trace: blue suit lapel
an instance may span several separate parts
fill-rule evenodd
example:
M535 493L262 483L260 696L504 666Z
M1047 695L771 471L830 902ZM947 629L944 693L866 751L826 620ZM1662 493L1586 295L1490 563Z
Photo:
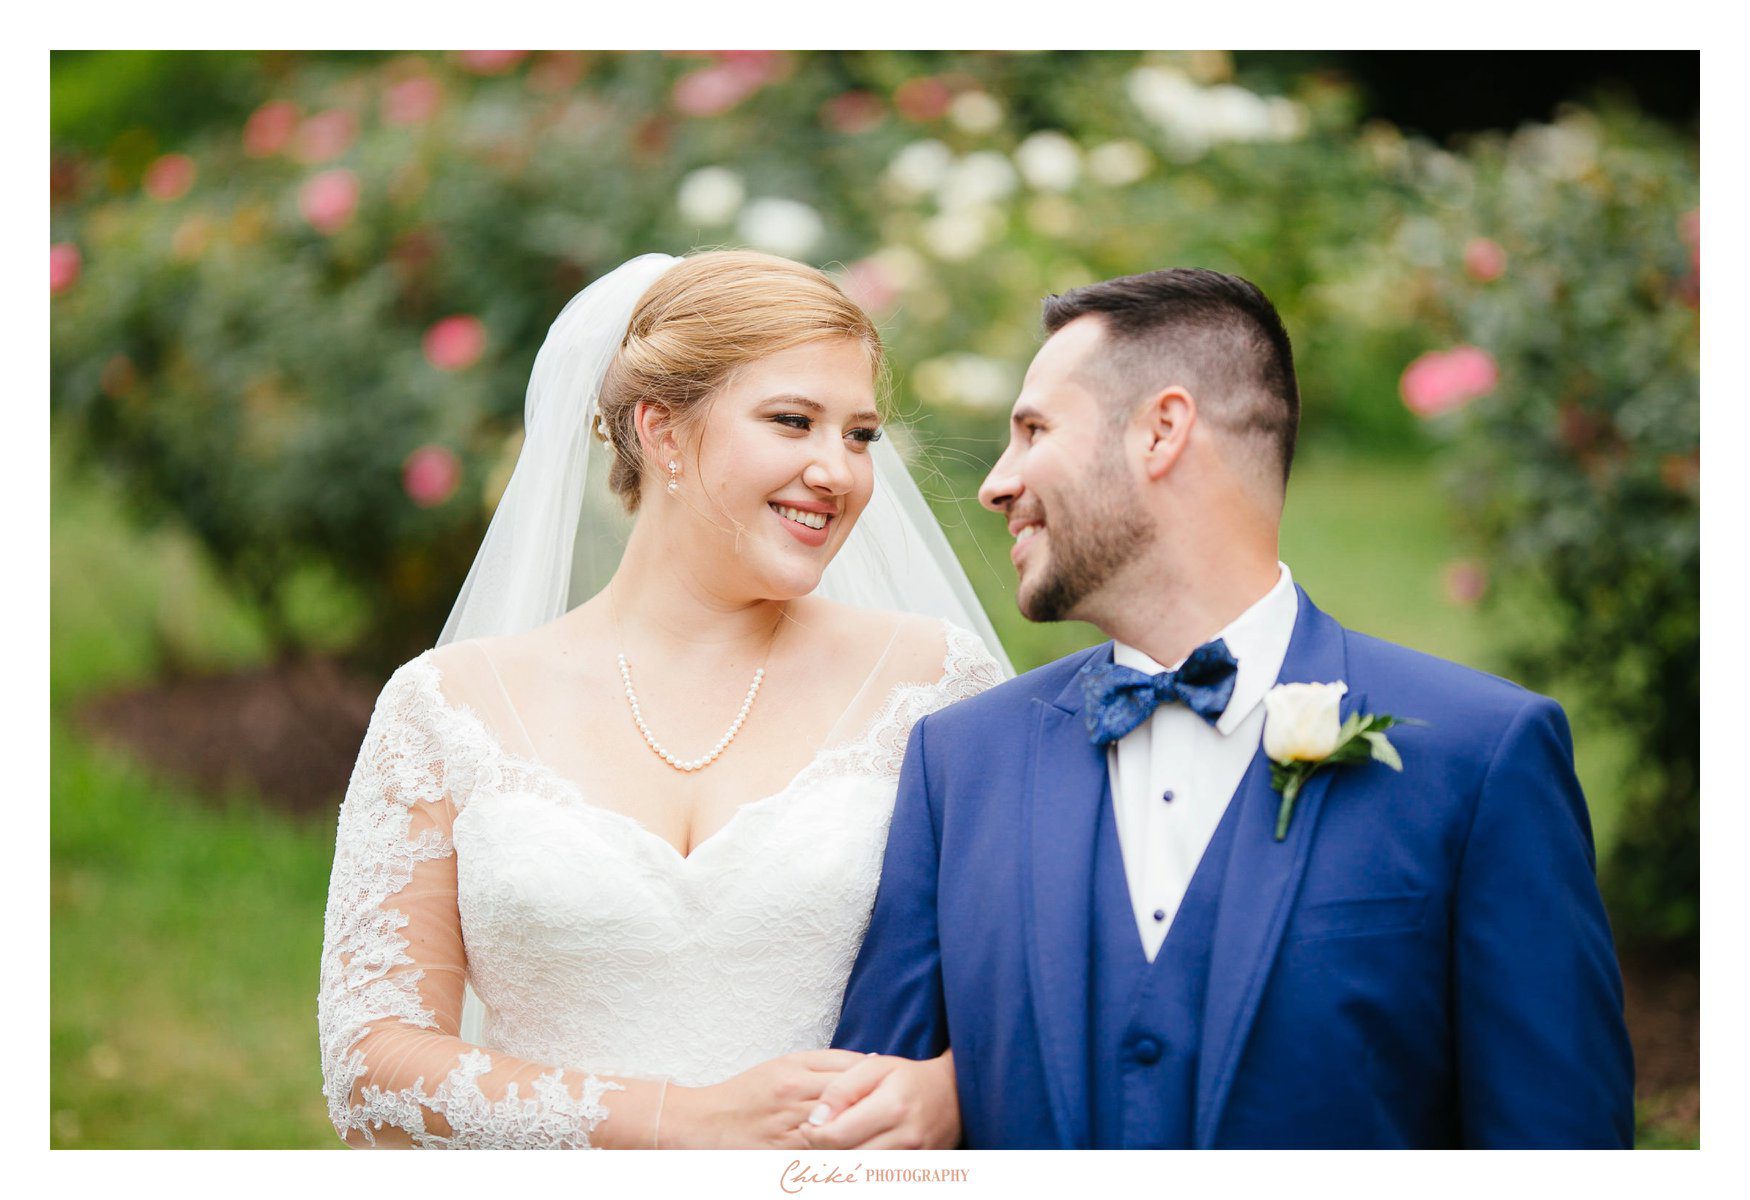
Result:
M1031 876L1026 909L1029 979L1039 1044L1050 1086L1049 1097L1060 1146L1085 1146L1089 1143L1087 1057L1092 870L1099 810L1107 788L1107 752L1092 745L1082 718L1081 675L1077 673L1052 704L1035 699L1035 723L1028 770L1031 793L1025 806L1026 848ZM1111 645L1088 659L1088 666L1111 662Z
M1278 947L1307 864L1323 800L1339 770L1329 767L1313 774L1298 796L1285 841L1277 843L1273 832L1281 796L1270 786L1270 763L1261 745L1232 800L1240 809L1213 938L1198 1069L1195 1145L1211 1147ZM1334 682L1347 679L1342 627L1314 607L1304 591L1297 588L1299 605L1295 626L1278 682ZM1352 690L1343 698L1342 715L1360 710L1365 697Z

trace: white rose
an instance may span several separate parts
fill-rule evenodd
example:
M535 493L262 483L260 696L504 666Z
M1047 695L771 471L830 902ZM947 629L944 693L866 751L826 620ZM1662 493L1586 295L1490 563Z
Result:
M786 257L798 258L806 254L820 239L825 231L823 220L815 210L806 204L789 199L772 197L755 200L742 213L737 229L742 239L755 248Z
M993 150L980 150L967 155L955 161L937 189L938 204L943 211L961 210L999 202L1012 195L1018 184L1017 170L1005 155Z
M1147 149L1140 143L1130 139L1120 139L1097 146L1089 155L1088 165L1090 173L1099 183L1109 186L1124 186L1137 181L1147 175L1152 165L1152 159Z
M1066 135L1056 131L1041 131L1030 136L1020 144L1015 153L1015 159L1022 175L1033 188L1043 191L1062 192L1071 189L1080 177L1082 154L1079 145Z
M1146 65L1130 72L1126 80L1126 90L1133 104L1149 119L1162 126L1170 126L1182 120L1190 108L1195 107L1199 89L1184 73L1174 69Z
M677 207L685 220L702 225L713 226L727 224L740 209L745 197L745 187L739 175L726 168L714 166L696 169L682 180L677 196Z
M914 198L938 188L946 177L953 163L953 154L946 145L936 139L912 142L900 150L889 163L886 173L889 181L902 196Z
M1276 686L1265 694L1266 718L1263 739L1266 752L1270 759L1283 763L1294 761L1319 761L1329 756L1337 747L1341 724L1339 706L1348 686L1342 682L1329 683L1290 683Z
M944 261L961 262L969 260L988 244L1001 225L1001 214L987 205L941 213L925 222L921 231L922 239L929 250Z
M991 133L1001 125L1004 117L1004 110L1000 102L986 93L979 91L968 91L958 94L950 104L947 114L949 121L963 132L978 135Z

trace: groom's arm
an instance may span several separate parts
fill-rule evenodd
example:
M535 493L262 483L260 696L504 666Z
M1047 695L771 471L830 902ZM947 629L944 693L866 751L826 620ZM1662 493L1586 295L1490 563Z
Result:
M833 1047L919 1059L933 1058L948 1048L948 1038L937 931L938 825L931 806L925 758L927 716L913 726L904 760L880 880L869 929L851 973Z
M1464 1145L1492 1147L1603 1147L1631 1145L1633 1137L1633 1064L1624 1021L1620 972L1598 888L1590 823L1575 772L1569 727L1558 704L1537 696L1514 719L1497 750L1482 787L1460 866L1453 918L1454 1021L1460 1127Z

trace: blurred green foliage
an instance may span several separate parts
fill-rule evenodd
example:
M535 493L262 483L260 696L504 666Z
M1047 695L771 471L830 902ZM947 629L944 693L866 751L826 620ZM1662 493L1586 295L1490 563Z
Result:
M1456 492L1469 529L1496 577L1536 595L1545 619L1512 642L1508 669L1533 687L1567 679L1605 721L1623 730L1633 743L1620 785L1628 802L1620 838L1602 874L1620 938L1640 948L1674 950L1693 960L1699 929L1699 234L1697 149L1623 112L1600 119L1578 112L1556 124L1477 142L1464 159L1419 161L1410 170L1440 178L1442 246L1456 247L1430 275L1429 325L1482 349L1498 363L1499 384L1439 424L1455 444ZM1463 242L1477 227L1490 231L1488 244Z
M177 514L264 612L277 643L297 644L286 593L313 577L359 596L358 648L383 663L427 645L469 562L517 444L522 389L547 323L576 288L635 252L742 243L834 265L885 325L916 462L957 461L974 473L994 455L1005 407L1035 346L1039 297L1108 275L1174 262L1235 270L1254 278L1275 297L1300 345L1308 438L1417 452L1426 442L1395 396L1396 372L1425 333L1395 301L1402 274L1388 235L1424 203L1355 133L1352 95L1319 79L1292 95L1260 96L1231 81L1226 57L1114 54L748 54L717 56L635 54L309 59L291 70L262 59L118 60L115 86L126 95L151 61L178 69L195 91L272 97L250 116L208 123L172 151L139 163L132 125L96 154L66 133L54 158L53 238L74 263L56 286L52 349L54 410L141 504ZM460 483L416 504L403 470L420 447L431 447ZM236 64L268 63L248 86Z

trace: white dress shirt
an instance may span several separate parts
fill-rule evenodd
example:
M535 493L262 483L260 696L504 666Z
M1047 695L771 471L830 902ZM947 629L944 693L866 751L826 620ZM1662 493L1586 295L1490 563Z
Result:
M1260 744L1264 721L1263 696L1277 681L1297 617L1298 599L1288 567L1281 563L1279 579L1269 592L1213 637L1223 639L1238 663L1234 689L1227 708L1214 727L1181 703L1161 704L1143 724L1108 747L1108 766L1118 835L1135 915L1146 957L1154 961L1207 847ZM1115 641L1114 662L1153 675L1167 669L1137 649Z

